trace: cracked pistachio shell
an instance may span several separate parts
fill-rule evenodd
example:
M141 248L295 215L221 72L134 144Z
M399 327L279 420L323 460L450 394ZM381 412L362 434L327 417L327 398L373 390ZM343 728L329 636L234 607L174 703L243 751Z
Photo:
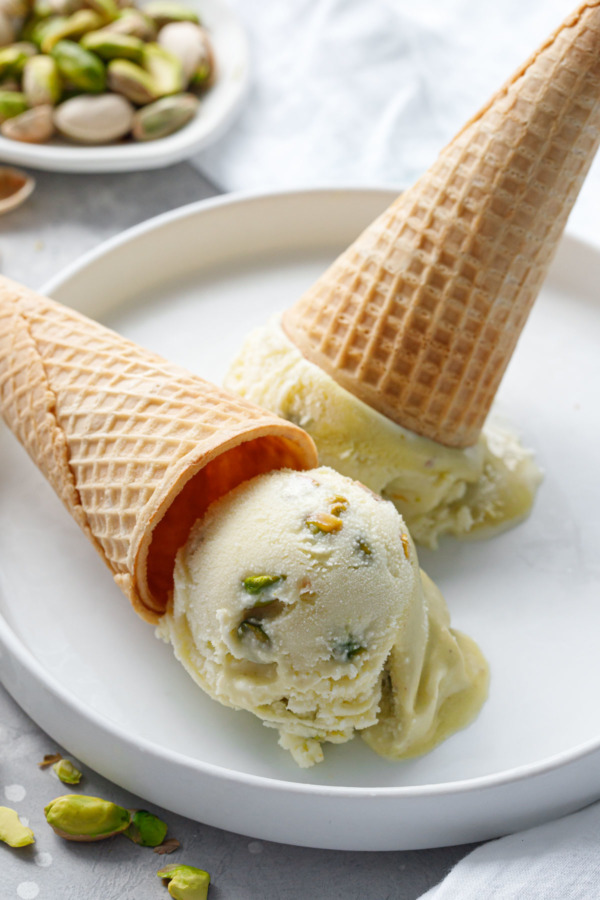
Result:
M61 40L65 38L79 38L88 31L93 31L101 27L104 23L104 19L97 13L89 9L82 9L74 13L65 20L46 30L41 40L40 47L43 53L50 53L55 45Z
M0 124L13 117L20 115L28 109L28 105L25 97L23 93L14 91L0 91Z
M54 124L63 135L77 142L87 144L100 144L107 143L120 139L130 131L133 120L134 109L130 102L124 97L113 94L104 94L96 96L78 96L65 101L56 108L54 114Z
M199 18L197 14L188 7L172 0L152 0L144 6L144 13L154 20L159 31L164 25L174 22L190 21L199 24Z
M57 64L60 75L62 76L75 87L90 93L101 93L106 87L106 71L103 63L100 58L73 41L67 40L60 40L53 48L51 53Z
M54 133L53 114L53 108L49 105L39 105L7 120L0 125L0 131L4 137L27 143L43 143L49 140Z
M20 848L34 843L35 839L33 831L22 824L16 811L8 807L0 806L0 841L5 843L14 848Z
M144 44L142 40L134 36L115 33L103 29L83 35L80 45L95 53L104 60L119 59L126 59L139 64L144 60Z
M112 32L134 36L139 38L144 41L150 41L155 39L157 31L153 20L137 9L133 8L125 8L120 13L117 19L107 25L105 29Z
M190 22L175 22L164 26L159 33L158 44L168 51L180 60L183 69L184 83L188 84L191 78L201 65L208 62L210 55L210 48L206 32L202 27Z
M144 809L131 811L131 823L124 833L124 835L137 844L143 846L156 847L163 843L167 833L168 828L167 824L154 815Z
M49 105L54 105L60 100L62 89L61 81L56 62L53 58L47 55L37 55L26 62L23 72L22 85L25 96L30 106Z
M4 47L11 44L15 41L16 35L15 28L10 17L0 10L0 47Z
M162 98L136 111L134 116L132 132L135 139L139 141L146 141L161 138L173 133L183 127L195 116L199 106L199 100L191 94L180 94Z
M38 52L34 44L27 42L18 42L0 49L0 78L12 77L21 73L27 60Z
M130 822L130 812L117 804L95 797L84 795L69 794L54 799L44 810L47 821L56 833L67 840L82 841L100 840L111 837L126 830Z
M108 86L118 94L122 95L134 103L140 105L150 103L159 97L153 79L149 73L133 62L118 59L110 61L107 68L108 78Z
M157 876L168 881L168 889L170 896L177 900L206 900L210 881L208 872L194 867L185 865L171 864L158 871Z
M184 82L182 64L178 58L157 43L147 43L144 48L144 66L154 82L157 97L175 94L183 90Z

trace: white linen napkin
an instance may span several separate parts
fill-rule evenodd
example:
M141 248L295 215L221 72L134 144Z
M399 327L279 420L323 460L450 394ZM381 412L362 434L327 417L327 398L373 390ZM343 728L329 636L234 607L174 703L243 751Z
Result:
M541 826L485 844L462 859L442 882L422 896L420 900L526 900L591 900L600 896L600 803L596 803L581 811Z
M252 75L250 91L239 119L218 143L195 157L195 164L224 190L277 189L322 185L385 185L406 188L424 171L460 127L573 10L576 0L363 0L228 0L246 27L250 42ZM569 223L570 230L600 244L600 159L590 174Z

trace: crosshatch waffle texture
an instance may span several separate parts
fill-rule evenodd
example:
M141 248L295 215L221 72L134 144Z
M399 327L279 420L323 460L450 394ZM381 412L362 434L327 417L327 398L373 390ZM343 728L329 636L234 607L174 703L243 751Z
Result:
M73 311L0 277L0 409L5 420L104 559L141 617L155 622L168 603L175 552L185 542L191 526L211 501L246 479L275 468L311 468L318 464L313 442L300 428L228 393L149 352Z
M444 444L462 447L475 443L528 314L544 280L568 216L600 142L600 2L584 3L460 132L421 179L378 218L283 317L283 328L302 353L353 394L401 425Z

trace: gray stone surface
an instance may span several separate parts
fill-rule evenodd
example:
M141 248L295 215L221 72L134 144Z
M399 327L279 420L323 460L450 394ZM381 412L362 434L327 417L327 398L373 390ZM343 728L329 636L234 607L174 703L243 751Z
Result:
M264 842L222 831L152 808L168 822L170 835L178 838L183 848L169 857L160 857L121 838L95 844L70 844L55 836L44 821L43 808L50 799L69 790L49 770L41 771L36 764L48 753L60 750L68 756L68 748L60 748L31 721L0 686L0 804L13 807L30 822L37 839L34 847L14 850L0 843L0 900L158 900L169 896L155 874L165 860L186 862L209 870L213 880L208 900L386 900L413 900L438 881L469 848L463 847L414 852L361 853L314 850ZM0 265L3 273L36 289L79 256L124 229L164 211L214 194L214 188L189 165L184 164L156 172L115 175L67 175L36 173L37 188L27 205L0 220ZM132 796L87 769L80 791L109 798L131 808L148 806L144 799Z

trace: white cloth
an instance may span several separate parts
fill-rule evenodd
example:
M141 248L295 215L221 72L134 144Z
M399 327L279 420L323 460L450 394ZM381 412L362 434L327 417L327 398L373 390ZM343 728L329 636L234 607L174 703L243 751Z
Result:
M196 165L224 190L277 189L321 185L385 185L406 188L424 171L460 127L574 8L575 0L335 0L228 0L246 26L250 42L252 73L251 88L241 116L222 139L195 158ZM590 174L569 223L570 230L600 244L600 159Z
M250 92L242 114L226 137L197 157L194 163L225 190L286 188L321 185L377 185L408 186L428 167L444 144L572 10L577 0L303 0L228 0L246 24L251 46L253 74ZM426 900L575 900L600 896L600 807L599 803L579 813L517 835L490 842L467 855L444 880L421 899ZM571 232L600 245L600 159L589 174L568 226Z
M521 833L490 842L478 848L458 863L441 884L429 890L419 900L593 900L600 896L600 802L579 812Z

